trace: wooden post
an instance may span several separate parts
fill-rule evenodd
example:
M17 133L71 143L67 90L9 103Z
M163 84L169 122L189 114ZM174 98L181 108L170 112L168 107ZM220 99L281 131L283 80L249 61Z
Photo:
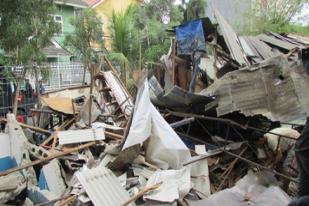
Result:
M124 79L123 79L125 87L127 88L127 75L126 66L126 62L124 62L124 72L123 70L124 74L123 75Z
M13 107L13 113L16 117L18 105L18 99L20 91L20 88L21 82L24 78L26 73L26 68L24 68L22 74L22 76L21 77L17 77L16 86L15 97Z
M93 86L93 65L91 65L89 69L90 69L90 78L91 76L90 90L89 105L89 119L88 126L91 127L92 119L91 117L92 113L92 102Z
M38 101L38 108L42 107L41 106L41 101L40 97L41 97L39 85L38 72L38 66L34 65L36 66L33 66L34 71L35 75L35 90L37 95Z
M15 97L13 107L13 113L16 117L17 113L18 103L18 99L20 91L20 85L21 81L22 80L18 79L16 85Z
M218 56L217 47L215 47L217 46L213 47L214 53L214 58L213 67L215 70L215 74L214 76L216 80L217 78L217 74L218 70L217 65L217 60ZM217 27L219 26L215 25L215 33L214 40L214 44L217 45L218 38L217 29Z
M141 43L139 43L139 65L138 66L140 71L142 71L142 54L141 47Z
M122 206L127 206L131 203L136 201L137 199L141 197L145 194L151 191L159 188L162 183L158 183L158 184L153 185L145 188L133 196L131 198L121 205Z
M39 127L37 127L30 125L22 123L19 123L19 125L25 128L28 128L37 132L48 134L50 134L52 133L48 130L43 129Z
M176 83L176 70L175 66L176 67L175 63L176 49L176 41L174 37L172 40L172 82L174 86Z
M58 152L51 155L47 157L40 159L37 160L20 166L6 170L7 171L0 172L0 177L3 176L25 169L29 167L43 163L54 159L59 157L64 156L71 153L76 152L83 149L87 148L96 144L96 142L92 142L76 147L72 148L62 152Z

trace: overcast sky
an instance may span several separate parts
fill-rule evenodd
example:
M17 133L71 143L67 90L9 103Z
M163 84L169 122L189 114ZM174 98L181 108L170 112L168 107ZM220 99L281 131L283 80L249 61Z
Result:
M293 23L302 24L304 26L309 26L309 3L307 3L303 8L300 13L295 16L292 21ZM175 3L176 4L181 4L181 0L176 0ZM190 0L186 0L187 3Z
M295 16L292 21L298 23L299 23L305 26L309 26L309 3L307 4L306 4L303 8L300 13Z

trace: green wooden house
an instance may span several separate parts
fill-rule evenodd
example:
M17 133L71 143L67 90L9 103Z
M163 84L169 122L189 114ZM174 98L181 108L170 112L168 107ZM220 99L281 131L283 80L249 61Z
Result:
M59 23L61 28L60 32L56 34L51 40L49 46L43 49L43 53L47 56L47 62L59 62L63 63L63 62L67 63L74 60L75 58L74 54L64 47L65 36L73 32L75 28L71 24L71 19L75 18L75 16L79 15L80 11L88 7L86 3L81 0L60 0L55 2L57 9L54 15L54 20Z

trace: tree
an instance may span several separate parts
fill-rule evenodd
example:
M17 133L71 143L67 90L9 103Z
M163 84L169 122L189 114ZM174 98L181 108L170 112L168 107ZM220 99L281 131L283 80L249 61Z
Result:
M93 48L96 47L101 52L103 47L102 28L102 24L100 18L96 17L96 12L92 9L85 9L74 19L72 19L71 24L75 27L73 34L67 35L65 41L65 45L69 46L73 50L77 53L80 58L85 66L84 71L83 82L85 82L85 72L87 68L90 69L92 63L99 61L98 51Z
M59 25L53 20L53 16L49 15L54 12L55 8L53 1L41 0L2 0L0 3L0 46L5 52L10 62L15 65L25 65L35 61L39 62L43 60L44 56L41 49L47 46L49 40L55 33L59 31Z
M178 6L175 6L171 0L152 0L150 1L145 1L141 4L137 6L128 8L128 10L123 13L113 13L110 30L112 36L113 52L121 52L127 58L131 68L137 67L141 53L145 58L142 59L143 62L152 60L157 62L160 51L161 55L168 51L166 44L166 39L170 39L166 33L165 30L181 23L183 16ZM119 55L118 56L123 60L123 56Z
M112 40L112 46L113 52L120 53L121 53L125 56L128 56L130 52L131 39L133 30L133 16L134 12L136 9L135 7L131 5L124 12L116 13L114 10L112 13L111 23L109 29L111 34Z
M132 73L134 68L138 68L141 69L146 62L153 62L158 61L161 56L165 53L167 53L170 45L169 37L166 30L181 23L183 19L183 14L179 6L173 4L174 0L154 0L146 1L146 0L135 6L130 6L126 11L118 13L114 12L113 13L110 26L110 31L112 38L112 50L107 57L120 67L122 77L125 82L128 80L128 70Z
M206 16L207 1L205 0L190 0L189 2L185 4L186 6L186 8L184 12L184 20L187 21L188 21L204 17Z
M245 33L255 34L269 31L278 32L284 32L288 30L292 27L291 22L292 18L299 12L308 1L306 0L254 0L252 6L245 19L246 19L245 23L244 32Z
M6 61L13 65L18 65L24 67L23 75L16 80L17 84L17 87L14 106L14 114L16 114L17 106L17 98L19 94L19 86L26 72L33 67L27 67L28 64L34 65L35 64L40 64L45 58L44 54L40 50L47 46L51 37L59 31L60 27L53 19L53 15L55 8L53 0L2 0L0 3L0 48L4 50L6 59ZM38 72L35 68L36 78Z

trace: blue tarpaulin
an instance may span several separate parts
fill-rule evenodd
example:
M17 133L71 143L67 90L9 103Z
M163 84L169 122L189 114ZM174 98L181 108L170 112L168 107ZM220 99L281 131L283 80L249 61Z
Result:
M196 51L206 51L206 44L204 34L203 25L203 21L201 20L195 20L184 24L177 27L176 28L176 34L177 50L177 54L180 55L191 55Z

